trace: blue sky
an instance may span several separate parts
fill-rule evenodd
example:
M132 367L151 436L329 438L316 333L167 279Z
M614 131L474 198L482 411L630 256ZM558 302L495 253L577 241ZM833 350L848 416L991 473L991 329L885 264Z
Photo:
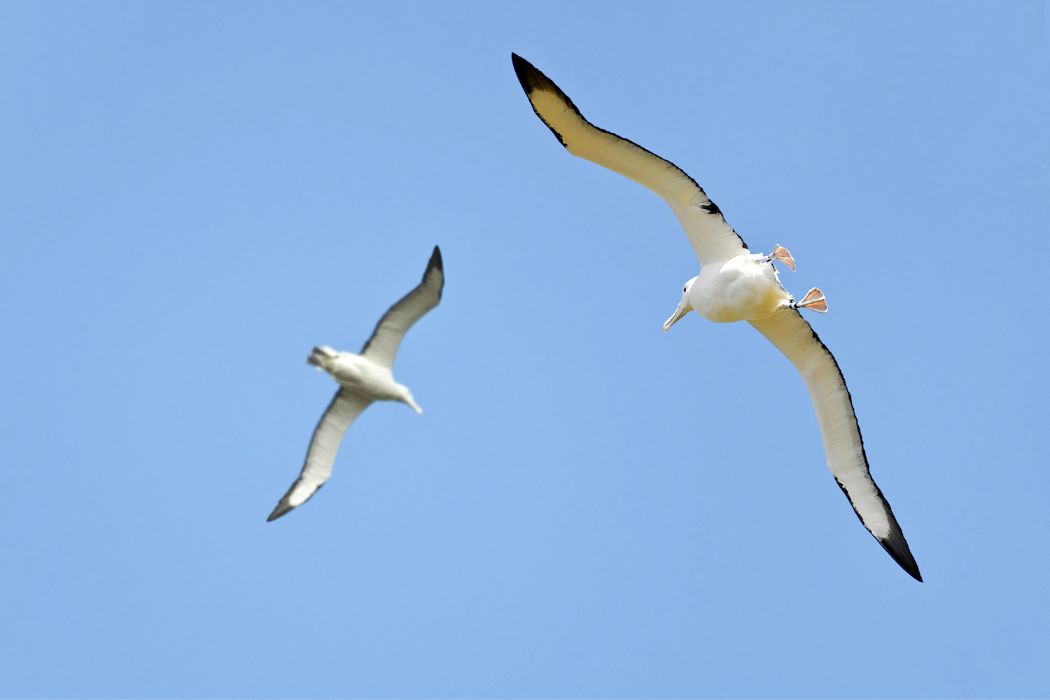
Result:
M5 341L0 347L0 455L7 478L0 524L1 695L12 697L869 697L1050 696L1050 627L1045 250L1050 197L1050 46L1044 2L806 3L469 3L0 3L0 295ZM826 470L815 421L799 376L752 328L687 318L666 335L659 329L697 265L683 233L662 201L624 178L566 154L532 113L510 66L513 50L553 77L591 120L673 160L700 182L755 251L788 245L800 268L782 279L797 294L817 284L827 293L832 313L811 320L842 366L853 394L873 472L896 512L927 582L911 581L864 531ZM308 438L334 387L303 362L315 343L356 351L383 310L418 280L434 243L442 245L448 277L443 303L407 336L395 371L427 412L418 417L402 405L373 405L349 431L329 485L307 506L272 524L264 519L299 470Z

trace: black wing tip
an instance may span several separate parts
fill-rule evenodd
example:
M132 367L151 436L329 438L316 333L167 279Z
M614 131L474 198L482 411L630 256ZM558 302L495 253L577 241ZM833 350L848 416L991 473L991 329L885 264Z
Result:
M885 539L876 538L877 540L900 567L913 578L919 582L924 582L918 566L902 533L898 531Z
M266 519L267 522L271 522L279 518L292 511L295 507L283 503L279 503Z
M511 55L513 68L521 86L527 95L531 93L534 88L545 80L549 82L545 75L528 61L512 51Z
M893 514L888 502L876 485L876 491L886 509L891 525L889 533L884 537L876 536L865 523L844 485L836 476L835 481L849 502L861 523L899 566L907 573L919 582L923 581L919 568L912 554L902 531ZM834 360L835 359L811 329L814 337ZM794 310L801 317L799 310Z
M436 269L443 272L443 258L439 246L435 245L428 263L426 271L424 276L433 269Z
M536 89L554 93L579 115L579 111L565 93L545 74L528 61L512 52L512 62L515 73L523 89L527 96L531 95Z
M525 59L512 52L512 63L517 77L536 114L564 147L568 148L564 138L539 112L532 100L532 93L538 90L553 94L578 116L583 121L589 123L569 97L546 75Z
M443 258L439 246L435 245L422 279L420 286L426 284L428 279L435 270L440 274L439 284L437 292L439 302L443 293L444 277Z
M436 270L440 275L438 294L439 301L443 292L444 280L444 275L443 260L439 246L435 245L434 249L422 278L421 285L425 284L432 273Z

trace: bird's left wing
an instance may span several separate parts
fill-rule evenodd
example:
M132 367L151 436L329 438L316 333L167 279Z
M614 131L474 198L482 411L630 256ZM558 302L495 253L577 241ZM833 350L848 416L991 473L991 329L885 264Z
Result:
M706 194L702 187L679 167L629 140L595 126L586 120L568 96L552 81L530 63L516 54L512 54L512 63L520 83L537 115L569 152L623 175L653 191L666 201L682 225L701 265L723 261L748 252L745 242L726 221L720 209Z
M890 506L871 476L860 430L849 391L837 362L831 353L797 310L785 308L775 313L770 319L750 322L787 357L802 375L815 409L824 445L828 467L865 527L905 571L916 579L922 581L920 571Z
M387 368L392 368L401 340L409 328L427 312L437 306L441 298L444 282L443 262L439 247L435 246L421 282L412 290L387 310L377 324L371 336L362 347L361 355Z
M372 401L340 388L335 395L315 428L301 473L267 518L267 521L273 521L306 502L319 489L325 484L330 476L335 457L346 429Z

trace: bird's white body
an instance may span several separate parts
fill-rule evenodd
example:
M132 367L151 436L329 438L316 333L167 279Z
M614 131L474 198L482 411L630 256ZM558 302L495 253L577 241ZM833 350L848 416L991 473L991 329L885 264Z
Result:
M705 318L714 322L752 321L766 319L792 302L793 298L783 287L773 266L764 256L746 253L732 258L724 262L704 265L700 274L685 292L685 299L689 306Z
M339 352L328 346L315 348L308 361L330 375L344 388L354 394L370 401L399 401L407 404L419 413L423 411L416 405L408 388L395 380L390 368L379 364L359 354L348 352Z

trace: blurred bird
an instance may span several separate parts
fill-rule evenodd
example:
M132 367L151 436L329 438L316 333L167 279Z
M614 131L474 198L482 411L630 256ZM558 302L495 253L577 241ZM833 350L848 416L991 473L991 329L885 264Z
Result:
M408 388L393 379L392 369L399 346L404 335L415 322L440 302L444 283L443 263L439 248L435 246L420 284L389 308L379 321L359 354L337 351L328 346L315 347L306 362L332 376L340 386L314 431L301 473L267 518L271 522L309 500L329 479L336 454L346 429L369 404L378 400L399 401L422 413Z

